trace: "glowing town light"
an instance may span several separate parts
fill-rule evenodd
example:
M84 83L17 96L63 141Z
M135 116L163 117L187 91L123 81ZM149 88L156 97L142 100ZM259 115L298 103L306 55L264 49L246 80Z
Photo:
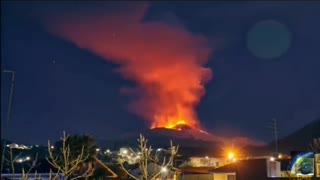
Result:
M54 149L54 146L51 146L51 149Z
M210 157L206 156L204 157L207 159Z
M166 167L162 167L161 170L162 173L164 173L168 171Z
M99 152L101 150L98 148L96 148L96 152Z
M270 157L270 161L275 161L275 158L274 157Z
M280 159L283 157L282 154L279 154L278 157Z
M28 157L26 157L26 160L30 160L31 159L28 155Z
M104 153L105 154L109 154L111 152L108 148Z
M129 154L128 153L128 149L124 148L121 148L120 150L120 154L125 155Z

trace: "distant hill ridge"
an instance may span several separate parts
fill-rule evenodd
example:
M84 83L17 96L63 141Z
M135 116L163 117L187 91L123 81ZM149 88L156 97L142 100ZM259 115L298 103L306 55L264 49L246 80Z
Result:
M191 148L194 152L195 147L199 152L201 148L210 149L210 152L217 150L216 148L220 147L219 137L210 136L209 140L205 138L197 139L191 134L187 131L180 131L164 129L159 128L155 130L146 130L141 133L149 139L149 143L155 147L160 146L165 146L169 145L169 141L172 140L174 144L180 145L182 149ZM289 153L290 151L297 150L308 151L313 138L320 137L320 119L317 119L291 134L283 138L278 140L278 146L279 152L285 153ZM112 142L104 140L102 144L106 144L112 145L118 147L125 145L130 146L136 146L139 134L133 132L113 140ZM257 147L253 145L246 148L246 151L259 154L274 151L274 141L264 146Z
M283 152L289 152L292 150L303 150L307 151L310 150L310 144L314 138L320 138L320 118L304 126L303 128L299 129L293 133L283 138L278 141L279 150ZM269 146L274 146L274 142L273 142L269 144L271 145Z

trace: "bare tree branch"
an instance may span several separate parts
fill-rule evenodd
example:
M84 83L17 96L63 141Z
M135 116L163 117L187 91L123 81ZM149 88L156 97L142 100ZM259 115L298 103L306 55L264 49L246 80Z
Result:
M61 152L62 156L61 158L53 156L53 151L51 147L50 141L48 141L48 146L49 156L47 160L52 166L58 170L58 172L64 174L64 178L65 180L69 180L69 179L73 180L81 178L85 178L90 176L93 174L94 170L92 166L93 165L89 165L88 169L75 177L71 178L70 177L75 174L75 173L79 168L80 164L83 164L88 159L89 155L85 156L83 155L85 154L84 149L84 145L82 146L80 154L74 159L72 159L71 154L71 150L69 145L67 141L69 137L64 131L63 133L63 137L61 138L62 146L60 149L60 154Z
M315 153L319 153L320 151L320 138L314 138L311 144L310 145L311 150Z
M121 169L123 169L127 175L128 175L132 178L136 180L140 180L137 178L128 171L123 165L123 163L120 163Z
M4 159L10 164L11 168L12 176L14 179L16 175L15 168L15 163L16 163L18 158L21 156L22 152L18 154L18 155L13 158L13 151L11 147L9 151L9 153L8 151L10 158L11 159ZM26 171L23 167L22 169L21 178L22 180L26 180L29 179L30 173L37 165L36 163L38 160L38 154L36 154L35 159L34 159L32 164L30 166L29 164L29 169ZM34 179L36 179L36 175L35 174Z
M178 151L178 146L174 146L171 140L170 143L170 147L167 151L169 154L169 158L164 157L161 159L158 154L159 153L152 154L153 150L151 146L148 147L147 144L148 140L142 135L140 133L140 136L138 140L139 144L138 146L141 154L140 153L140 158L138 162L139 166L139 170L141 171L141 177L135 177L129 170L125 168L123 164L124 162L120 160L119 161L121 168L124 172L132 178L136 180L154 180L158 178L163 172L164 174L163 169L171 169L173 166L174 159ZM153 169L153 173L152 171L149 175L148 169L148 165L150 165L150 162L154 163L155 167ZM133 151L132 151L135 156L137 154ZM159 163L163 163L160 166Z

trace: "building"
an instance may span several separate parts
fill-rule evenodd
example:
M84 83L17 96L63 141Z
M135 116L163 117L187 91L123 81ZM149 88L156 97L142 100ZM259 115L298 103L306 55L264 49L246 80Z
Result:
M7 144L6 147L14 149L18 149L27 150L31 149L33 147L29 147L25 145L21 144L20 145L15 143L10 143L12 144Z
M183 171L182 180L197 180L199 179L204 180L208 179L213 180L267 180L272 177L280 177L281 173L280 168L280 162L275 161L268 159L250 159L246 160L241 160L216 168L208 168L203 171L195 170L193 173L191 170L187 171Z
M219 179L214 179L217 180L253 180L257 179L262 180L266 180L271 177L280 177L280 163L276 161L268 159L249 159L247 160L243 160L223 166L212 170L210 172L214 174L220 174ZM233 173L232 175L231 177L231 173ZM223 177L224 174L224 179Z
M1 179L4 178L2 179L19 180L23 179L26 180L35 180L39 179L44 180L50 180L54 179L51 177L55 177L55 180L64 180L64 175L60 173L59 174L53 173L29 173L28 175L20 174L22 173L18 173L14 175L10 174L1 174Z
M180 170L176 169L177 168L173 168L161 167L160 165L153 163L149 163L147 167L147 172L150 176L150 177L154 175L159 173L159 176L156 176L159 178L155 178L161 180L163 179L168 180L174 180L179 179L180 174ZM142 173L140 168L138 167L129 172L133 175L133 176L139 178L137 179L141 179Z
M316 177L320 178L320 154L315 154L315 177Z
M235 173L208 173L202 174L204 173L200 173L198 174L186 174L181 178L184 180L236 180Z
M206 157L190 157L188 162L187 165L191 167L218 167L223 165L229 162L225 159L227 158L219 158L204 156Z
M3 171L1 174L1 179L25 179L32 180L36 179L49 180L53 178L51 177L56 177L57 180L62 180L64 179L64 175L60 173L56 173L59 172L45 159L41 159L41 160L30 162L24 161L16 163L14 163L14 174L12 170L11 164L7 166L3 166ZM34 163L36 163L31 169L30 166ZM24 173L23 171L24 168Z
M126 162L131 165L134 164L135 164L139 161L140 157L140 153L138 152L139 153L133 152L135 151L130 148L128 148L122 147L124 148L120 148L119 153L117 155L117 159L121 162Z

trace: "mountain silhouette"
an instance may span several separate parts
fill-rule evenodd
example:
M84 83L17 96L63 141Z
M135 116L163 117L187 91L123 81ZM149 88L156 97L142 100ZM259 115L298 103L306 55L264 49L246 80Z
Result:
M289 153L291 151L310 151L310 144L314 138L320 138L320 118L318 119L313 121L302 128L283 138L278 141L278 146L279 152ZM269 144L269 148L273 148L275 144L274 141Z

